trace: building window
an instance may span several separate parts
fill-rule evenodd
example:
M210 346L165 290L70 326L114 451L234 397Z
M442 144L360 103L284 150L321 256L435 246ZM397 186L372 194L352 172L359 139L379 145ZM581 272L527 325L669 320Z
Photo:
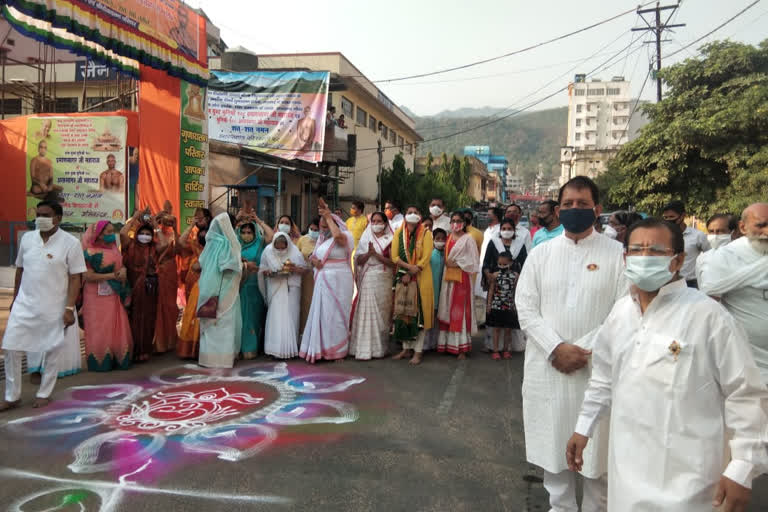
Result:
M605 94L605 89L603 88L597 88L595 89L588 89L587 91L587 95L590 96L601 96Z
M393 145L396 145L397 143L397 136L395 131L394 130L390 130L390 140Z
M582 120L580 119L576 119L576 123L575 125L576 127L580 127L582 124Z
M399 136L398 139L398 146L402 149L404 145L404 141L403 137Z
M583 89L576 89L575 92L575 96L584 96L585 94L585 90Z
M370 117L369 115L369 120L368 125L369 129L376 133L377 129L377 121L375 117L371 115Z
M583 109L583 105L580 104L576 106L576 111L577 113L581 113Z
M72 113L78 111L78 97L70 97L68 98L56 98L54 105L54 112L59 113Z
M345 115L346 119L353 119L353 113L354 107L353 103L343 96L342 97L341 104L342 110Z
M388 132L389 134L388 128L384 125L382 123L381 131L383 139L386 140L388 139Z
M5 99L2 105L2 113L5 115L22 115L22 100L19 98L5 98Z
M367 112L358 106L357 108L356 115L356 120L357 124L364 126L367 126L367 119L368 117Z
M93 112L107 112L116 110L120 108L119 102L117 98L89 97L87 96L84 109ZM95 108L90 108L95 106Z
M587 104L587 111L590 112L592 111L592 106L591 104Z
M576 133L575 135L575 139L576 141L580 141L581 139L581 133Z
M413 150L413 145L409 143L409 144L406 145L406 151L408 155L412 154Z
M616 96L620 94L620 88L607 88L607 95L612 95Z

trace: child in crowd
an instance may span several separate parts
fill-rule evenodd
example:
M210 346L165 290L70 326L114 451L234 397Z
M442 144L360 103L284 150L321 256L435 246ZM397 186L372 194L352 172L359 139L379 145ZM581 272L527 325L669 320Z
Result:
M430 262L434 287L435 304L435 319L437 318L437 310L441 288L443 273L445 265L445 246L447 238L447 234L445 230L437 228L432 231L433 237L433 249ZM436 348L439 334L439 328L436 321L434 327L427 332L424 344L424 350L433 350Z
M511 359L510 346L512 330L520 328L516 307L514 302L516 285L520 274L520 268L514 261L510 253L506 251L498 256L498 271L491 275L495 278L491 280L487 301L487 312L486 325L493 328L493 346L492 359L497 360L502 359L499 353L500 339L503 335L503 359Z

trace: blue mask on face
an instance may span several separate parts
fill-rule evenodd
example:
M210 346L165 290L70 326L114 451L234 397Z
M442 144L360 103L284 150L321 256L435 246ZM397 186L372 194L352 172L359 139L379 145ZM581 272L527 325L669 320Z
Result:
M112 234L105 234L103 237L103 241L108 244L114 243L116 240L116 236L113 232Z
M310 238L314 240L317 240L319 236L319 231L313 230L309 230L309 232L308 233Z
M674 256L627 256L626 261L625 276L640 289L648 292L652 292L659 289L670 281L674 275L669 269L670 264Z
M561 209L559 213L559 219L565 230L575 234L582 233L591 227L594 223L596 218L595 213L593 208L573 208L569 209Z

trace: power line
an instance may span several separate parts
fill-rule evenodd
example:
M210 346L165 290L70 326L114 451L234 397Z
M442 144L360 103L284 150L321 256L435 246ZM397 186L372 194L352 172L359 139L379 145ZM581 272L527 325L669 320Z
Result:
M636 7L625 11L582 28L533 45L497 56L477 61L462 65L430 72L388 79L373 80L372 83L385 83L425 77L454 71L468 68L491 62L522 53L559 41L602 25L636 11ZM642 7L655 3L651 1L639 6Z
M678 50L667 56L667 58L670 58L685 50L701 41L711 35L715 32L719 30L740 16L748 10L758 4L762 0L755 0L733 16L707 33L697 39L686 45L682 47Z
M662 97L662 83L658 75L661 69L661 58L662 60L661 50L662 34L664 30L677 27L684 27L686 24L670 24L669 22L679 7L679 3L674 5L662 6L658 2L655 8L647 9L638 9L637 12L641 19L646 23L647 27L633 28L632 31L640 31L644 32L649 31L655 33L657 85L657 101L661 101ZM655 22L653 25L647 21L643 15L649 13L655 13ZM666 21L662 24L661 17L661 12L665 10L672 10Z
M650 77L653 69L651 64L649 62L649 68L640 90L637 98L628 118L627 123L625 127L625 131L627 132L627 140L629 140L629 126L632 118L637 108L642 96L644 89L649 77Z

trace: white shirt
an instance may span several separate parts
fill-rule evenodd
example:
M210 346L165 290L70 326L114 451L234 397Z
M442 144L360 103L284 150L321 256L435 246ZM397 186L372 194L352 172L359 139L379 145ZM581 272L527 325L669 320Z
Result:
M721 298L724 306L733 316L739 325L744 328L748 336L754 358L762 374L764 383L768 386L768 255L756 251L751 245L747 237L742 237L727 245L706 253L706 258L699 258L698 272L700 277L699 288L709 295Z
M602 415L610 411L610 444L608 509L623 512L662 510L694 512L712 509L711 502L725 462L724 455L727 441L732 459L722 474L743 486L750 487L754 470L768 469L768 454L764 443L768 432L768 389L762 384L743 332L721 306L701 292L687 287L685 281L681 279L663 286L644 313L632 296L618 301L598 335L593 350L593 371L575 431L590 436Z
M433 231L437 228L443 229L447 234L451 234L450 218L447 214L443 214L436 219L432 218L433 222Z
M521 326L530 341L525 352L524 378L522 387L524 424L527 460L554 474L567 470L565 448L577 418L590 374L590 368L583 368L569 375L561 373L551 365L550 356L560 342L574 343L587 349L591 348L592 338L618 299L628 292L624 276L623 251L622 244L594 232L577 243L566 236L557 237L534 248L526 260L517 286L515 301ZM585 461L582 472L586 477L597 478L606 472L607 437L603 431L585 450ZM607 430L606 421L602 429Z
M65 309L70 275L85 273L86 269L82 247L78 239L59 228L45 244L38 230L26 232L22 237L15 265L23 270L19 291L12 308L3 340L3 349L10 350L47 352L64 343L64 328L63 317Z
M685 260L679 274L687 281L696 279L696 261L699 254L710 249L710 245L705 233L691 226L687 226L683 233L685 250Z
M400 213L399 213L395 215L394 215L392 219L390 221L390 226L393 232L393 233L403 224L404 220L404 216Z
M516 227L516 236L522 239L524 243L526 250L527 254L530 254L532 247L532 238L529 229L525 228L525 227L518 224Z

